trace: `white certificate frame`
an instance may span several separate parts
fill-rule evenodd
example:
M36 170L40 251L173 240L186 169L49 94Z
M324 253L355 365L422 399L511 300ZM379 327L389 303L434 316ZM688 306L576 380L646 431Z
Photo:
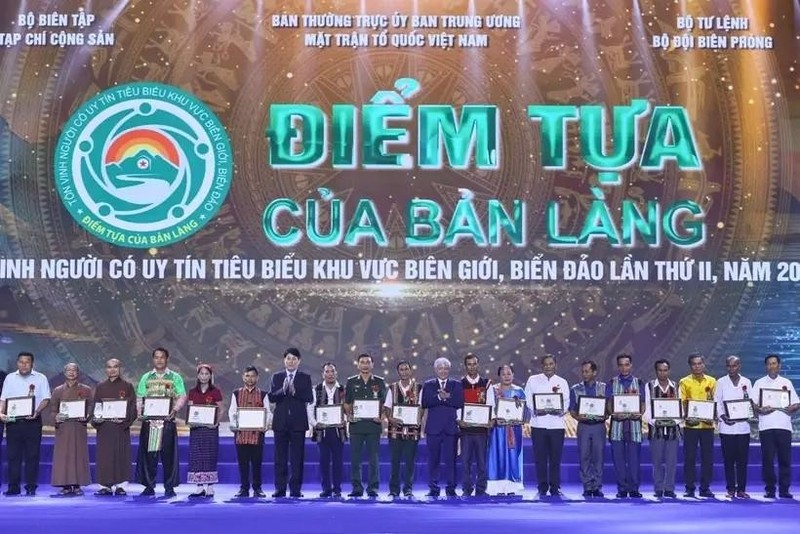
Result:
M754 418L754 412L751 399L735 399L733 400L725 400L723 403L728 421L733 422L747 422Z
M641 398L639 394L617 394L612 396L612 411L613 415L622 416L641 415Z
M264 432L267 428L267 412L266 407L241 407L237 409L236 417L237 423L236 428L240 431L255 431Z
M188 406L187 417L186 423L190 426L212 426L216 424L218 408L216 405L206 405L196 404Z
M717 405L715 401L690 399L687 400L686 417L688 419L699 421L713 423L716 419L716 409Z
M665 398L651 398L651 413L654 421L666 421L678 419L682 419L683 415L683 404L681 400L677 398Z
M465 404L461 411L461 421L464 426L468 426L485 427L490 425L492 416L492 407L486 404L466 403Z
M86 419L87 415L87 404L86 399L77 399L75 400L61 400L59 406L59 414L63 416L68 421L72 421Z
M372 420L380 417L380 400L370 399L358 399L353 401L353 418L356 420Z
M35 412L35 397L29 396L9 398L7 398L5 408L7 417L21 418L33 416Z
M315 417L317 424L324 428L339 428L344 426L344 419L343 406L340 404L335 404L333 405L323 405L315 407Z
M172 410L173 397L145 397L143 400L142 414L145 419L153 419L155 420L168 418Z
M564 401L562 393L534 393L533 398L534 408L536 412L544 412L553 414L556 413L562 413L564 410Z
M605 418L606 414L606 407L607 401L605 397L583 395L578 398L578 414L581 416L593 418Z
M790 391L779 389L765 388L759 390L759 406L762 408L785 409L790 405L791 397Z
M118 419L123 420L128 417L128 403L131 401L127 399L102 399L102 419Z
M522 424L524 421L524 412L525 404L524 400L515 398L511 399L502 397L504 398L496 398L496 404L495 417L499 424L511 425L512 424Z
M420 426L422 413L421 406L419 405L413 405L397 404L392 406L392 416L393 418L402 420L402 426L409 426L413 427Z

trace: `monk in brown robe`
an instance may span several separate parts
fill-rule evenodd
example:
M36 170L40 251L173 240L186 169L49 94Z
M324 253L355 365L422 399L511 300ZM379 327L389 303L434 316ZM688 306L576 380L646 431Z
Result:
M121 369L120 360L110 359L106 363L107 380L97 385L94 396L96 403L112 400L127 400L127 409L125 418L104 418L101 410L96 410L92 423L97 432L96 445L96 479L102 488L94 494L100 496L126 496L124 487L130 478L132 463L131 440L130 427L137 418L135 389L132 384L121 378Z
M78 383L79 369L77 363L69 363L63 368L66 382L53 390L50 407L55 416L55 440L51 484L62 488L58 495L63 496L73 496L84 495L81 487L91 483L90 477L87 432L87 415L93 408L92 391L89 386ZM84 408L80 414L68 413L67 402L84 400Z

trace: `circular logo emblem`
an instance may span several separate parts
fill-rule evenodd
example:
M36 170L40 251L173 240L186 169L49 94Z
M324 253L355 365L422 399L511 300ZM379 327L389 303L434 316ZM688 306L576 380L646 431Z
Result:
M79 108L64 125L55 153L55 180L60 197L72 217L91 234L105 241L121 246L137 248L161 247L184 240L201 229L216 213L226 198L232 178L232 156L229 138L219 119L204 103L182 89L158 83L142 82L110 88L98 94Z

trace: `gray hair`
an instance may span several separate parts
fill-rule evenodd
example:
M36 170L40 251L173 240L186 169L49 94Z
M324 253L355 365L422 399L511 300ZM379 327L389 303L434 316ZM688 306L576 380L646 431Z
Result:
M738 362L740 361L740 357L736 355L729 355L726 359L726 365L734 362Z
M449 368L451 367L451 363L448 359L444 357L440 357L435 360L433 365L435 369L441 367L445 367Z

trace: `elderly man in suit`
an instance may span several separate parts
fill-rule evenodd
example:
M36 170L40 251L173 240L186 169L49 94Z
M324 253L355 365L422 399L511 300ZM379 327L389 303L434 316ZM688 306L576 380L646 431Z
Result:
M443 477L446 483L446 496L456 497L456 477L455 464L456 446L459 429L457 424L459 411L464 405L464 391L460 381L449 377L451 362L445 358L438 358L434 363L436 377L426 381L422 390L422 407L428 411L425 430L428 452L429 474L429 497L438 497L440 493L439 478L442 465L444 470Z
M313 389L310 375L298 370L301 357L300 351L296 348L287 348L284 354L285 370L276 373L272 376L271 385L268 395L270 402L275 404L272 427L274 432L275 446L275 487L274 498L286 497L288 466L291 457L291 475L288 479L288 484L291 498L302 498L301 490L303 477L305 435L309 428L307 405L313 403Z

